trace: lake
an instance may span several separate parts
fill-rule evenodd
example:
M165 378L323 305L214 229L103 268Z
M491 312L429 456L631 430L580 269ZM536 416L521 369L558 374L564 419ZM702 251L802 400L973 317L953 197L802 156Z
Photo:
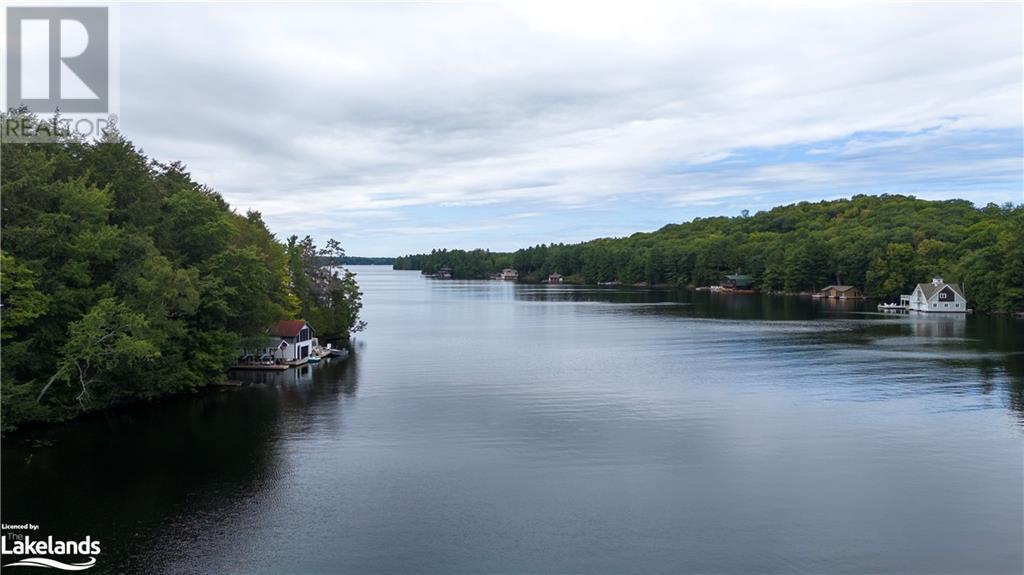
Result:
M244 388L220 388L9 434L3 443L3 522L39 524L44 535L102 541L98 564L88 572L335 573L1020 573L1024 535L1024 321L979 315L964 317L885 316L871 312L873 304L699 292L431 280L417 273L357 266L369 329L357 336L352 357L277 373L249 373Z

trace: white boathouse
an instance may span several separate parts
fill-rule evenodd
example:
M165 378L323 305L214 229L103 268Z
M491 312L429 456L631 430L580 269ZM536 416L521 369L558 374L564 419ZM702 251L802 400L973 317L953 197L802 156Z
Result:
M911 311L934 313L967 313L967 301L963 291L957 283L945 283L941 277L934 277L931 283L921 283L916 286L912 294L901 296L901 307Z

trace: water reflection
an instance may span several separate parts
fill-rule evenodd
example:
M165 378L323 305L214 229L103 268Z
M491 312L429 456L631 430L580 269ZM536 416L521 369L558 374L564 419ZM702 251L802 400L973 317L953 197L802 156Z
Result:
M748 325L732 324L748 333L735 335L738 342L753 333L758 344L772 346L773 334L783 334L783 339L776 339L779 355L809 349L819 352L824 343L847 353L861 353L876 365L879 375L910 370L930 374L931 381L941 382L956 378L960 390L989 394L1001 387L1007 406L1017 414L1019 424L1024 425L1024 322L1003 316L957 314L927 314L895 315L878 313L873 300L840 300L760 294L732 294L686 290L653 290L644 288L559 286L519 286L513 293L517 300L530 303L611 304L618 313L691 319L750 320L778 323L760 325L755 329ZM477 288L486 291L488 286L477 284Z
M91 535L104 541L102 561L92 572L756 572L1005 572L1020 565L1022 471L1019 463L1024 381L1022 322L994 317L889 316L876 313L870 303L639 289L517 285L500 282L440 282L380 268L359 270L370 325L350 358L287 371L238 374L248 384L101 414L61 426L22 432L3 440L3 520L40 522L58 535Z
M247 372L232 375L245 382L245 386L210 389L192 396L170 398L153 405L135 405L83 417L68 425L29 428L4 438L2 515L5 524L36 523L48 536L78 538L88 534L103 542L102 560L91 572L157 572L167 557L156 551L168 543L179 550L210 534L168 528L176 523L190 524L227 515L280 479L281 459L276 445L297 416L321 403L335 404L336 397L356 394L357 353L343 361L333 360L284 372Z
M681 290L655 290L643 288L609 287L579 287L561 285L557 286L522 286L514 292L517 300L534 302L636 304L667 304L672 303L693 306L687 315L712 318L764 320L792 320L811 319L827 313L858 312L862 310L862 302L850 300L825 300L764 294L729 294L705 291Z
M232 371L232 378L241 381L249 387L258 387L269 386L291 397L300 398L304 402L313 402L325 396L331 396L339 393L350 396L355 394L357 387L357 368L359 361L358 354L351 354L348 359L336 358L325 359L315 364L311 363L283 371Z

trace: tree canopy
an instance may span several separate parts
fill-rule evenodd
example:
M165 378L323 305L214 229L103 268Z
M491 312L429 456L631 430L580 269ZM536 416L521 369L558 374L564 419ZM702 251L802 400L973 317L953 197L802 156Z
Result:
M441 250L396 258L395 269L420 269L430 274L445 266L451 267L455 278L485 278L504 267L514 267L525 281L538 281L556 272L573 282L592 283L616 281L629 284L696 286L718 283L724 274L741 273L751 275L754 286L766 290L796 292L816 290L833 283L856 285L872 298L894 298L936 275L964 285L970 305L979 310L1024 311L1024 205L989 205L979 208L965 200L930 201L902 195L862 196L814 203L804 202L735 217L699 218L683 224L670 224L654 232L574 244L540 245L505 254L486 251Z
M331 257L345 255L336 241L320 250L309 237L277 241L258 212L235 213L217 192L194 181L181 163L163 164L151 159L115 131L99 142L65 141L46 144L2 144L3 245L0 254L0 297L2 301L2 423L6 429L27 421L62 419L119 402L197 389L222 378L236 358L242 341L263 337L267 326L278 319L301 317L314 324L321 339L343 340L364 325L359 319L362 298L352 272L328 265Z

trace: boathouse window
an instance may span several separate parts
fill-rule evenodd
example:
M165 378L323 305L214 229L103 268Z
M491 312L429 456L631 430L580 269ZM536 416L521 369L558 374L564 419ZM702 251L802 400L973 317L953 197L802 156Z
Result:
M939 298L940 300L944 300L948 298L947 297L948 294L944 292L943 292L939 294Z
M959 303L955 303L955 307L958 308L960 307Z
M949 307L948 303L944 303L944 307L947 308Z

